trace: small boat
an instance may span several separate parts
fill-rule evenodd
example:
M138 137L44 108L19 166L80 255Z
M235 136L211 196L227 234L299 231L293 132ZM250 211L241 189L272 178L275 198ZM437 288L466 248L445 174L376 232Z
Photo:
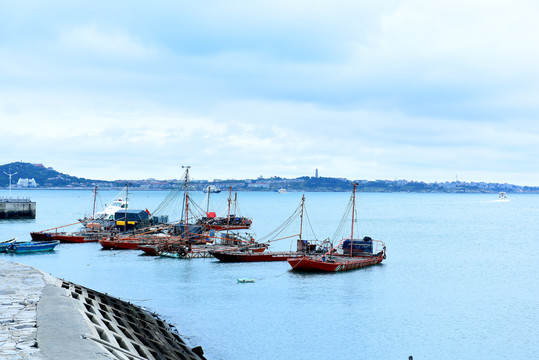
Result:
M231 215L227 217L216 217L214 213L208 212L206 217L201 218L197 220L196 224L202 226L206 229L211 229L217 231L232 230L249 229L252 223L252 220L248 218L239 216Z
M230 250L233 248L229 246L209 244L207 245L171 244L168 244L168 246L160 246L158 244L154 254L163 257L176 258L180 259L203 258L208 258L213 256L209 253L213 249L217 249ZM140 247L148 254L152 253L145 250L149 247Z
M141 246L156 245L161 243L165 243L169 242L174 241L174 236L162 233L149 233L147 234L133 235L121 237L122 236L109 236L99 239L99 242L103 249L108 250L114 249L115 250L135 250L140 249Z
M97 196L97 185L94 191L93 212L91 216L87 216L79 220L84 226L85 224L91 222L103 224L107 224L107 222L113 222L115 213L119 211L128 209L128 187L125 188L112 199L110 205L105 204L105 208L101 211L95 213L95 209Z
M222 191L214 185L210 185L206 187L203 190L204 193L219 193Z
M509 201L505 192L500 192L498 197L498 201Z
M211 250L209 253L220 261L223 262L265 262L282 261L286 261L291 258L302 257L306 254L294 252L255 252L250 250L238 251L215 250Z
M97 242L99 238L106 235L107 233L103 231L86 231L64 232L56 232L41 231L37 232L31 232L30 234L33 241L37 241L58 240L62 243L76 243Z
M238 278L237 281L237 283L255 283L255 279L249 278Z
M80 225L82 224L79 222L78 222L40 231L30 232L31 237L33 241L59 240L62 243L76 243L97 242L99 238L110 234L113 229L109 227L105 227L103 224L96 222L87 222L83 224L83 227L76 231L60 231L58 230L73 226Z
M237 193L235 193L234 199L232 199L231 192L232 187L229 187L228 209L227 216L218 217L216 213L209 211L210 201L210 194L208 191L207 202L207 207L205 216L199 218L196 222L197 225L201 225L204 229L209 230L221 231L230 230L234 230L249 229L252 224L252 219L236 214L238 207ZM232 210L231 204L235 204Z
M276 191L280 194L284 194L288 192L287 191L285 188L281 188Z
M260 253L265 251L267 244L256 243L252 238L248 238L242 235L230 233L219 237L214 237L217 243L195 243L187 241L185 237L175 241L143 245L138 248L149 255L177 258L203 258L212 257L212 253L230 252L242 247L249 247L253 253Z
M7 248L7 252L19 253L42 252L47 251L51 251L61 242L57 240L52 240L50 241L43 241L35 242L37 241L19 242L14 242L10 244Z
M374 240L369 237L364 237L362 240L354 239L354 232L355 196L357 184L353 183L353 193L351 199L351 204L352 222L350 238L340 242L338 246L321 255L308 255L301 257L291 258L287 260L293 270L300 271L323 272L332 272L356 269L381 263L386 257L386 248L384 243L378 240ZM375 242L377 244L376 248L373 252L373 246ZM380 246L381 250L377 251Z
M52 240L51 235L52 237L52 233L50 233L42 231L37 231L39 232L30 232L31 237L33 241L41 241Z
M350 270L364 267L381 263L385 259L385 248L375 255L363 256L353 256L323 255L318 257L308 256L296 258L291 258L287 260L291 266L293 270L309 271L332 272Z

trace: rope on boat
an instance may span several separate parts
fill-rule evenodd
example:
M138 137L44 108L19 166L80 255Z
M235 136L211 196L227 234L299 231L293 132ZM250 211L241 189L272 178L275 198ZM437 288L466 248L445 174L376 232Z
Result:
M264 242L269 241L266 239L271 239L278 236L292 224L295 219L299 216L301 208L301 204L299 204L295 211L279 226L275 229L263 237L259 239L259 242ZM276 241L274 240L268 240L271 241Z
M48 229L44 230L38 231L38 233L46 232L47 231L54 230L65 227L72 226L77 224L81 224L81 222L79 221L71 224L65 225L64 225Z
M352 209L353 201L353 200L352 196L351 196L343 215L343 216L333 236L332 237L331 242L333 243L338 239L342 238L344 233L345 233L345 229L344 228L347 223L350 216L349 215Z
M310 218L307 212L307 209L304 205L304 212L306 220L307 224L308 223L314 238L314 239L318 239L318 238L315 233L311 223Z
M173 208L173 204L177 204L177 200L183 192L180 188L175 188L171 190L167 196L158 206L153 212L152 214L157 215L162 215L167 213L169 209Z

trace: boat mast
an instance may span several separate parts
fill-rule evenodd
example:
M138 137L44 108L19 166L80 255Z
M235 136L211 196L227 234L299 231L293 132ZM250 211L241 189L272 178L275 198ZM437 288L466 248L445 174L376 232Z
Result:
M95 186L94 193L93 211L92 216L92 220L94 220L95 216L95 208L96 202L97 190L97 186Z
M299 239L301 242L302 238L302 231L303 217L304 207L305 197L303 194L302 199L301 207L300 220L300 228Z
M357 183L353 183L353 194L352 201L353 199L352 210L352 216L351 235L350 256L354 255L353 254L353 240L354 224L355 206L355 196Z
M127 205L124 211L124 232L128 231L127 230ZM129 183L126 183L126 205L128 202L128 187Z
M189 232L188 213L188 182L189 172L190 166L183 166L181 167L186 169L185 178L185 188L184 193L185 191L185 208L186 224L185 222L186 230L186 234L187 242L189 242Z
M229 186L229 191L228 206L227 223L227 232L226 234L228 239L229 228L230 220L230 215L231 197L231 186Z
M209 211L210 197L210 190L209 186L206 188L207 192L207 209L206 214L207 216Z

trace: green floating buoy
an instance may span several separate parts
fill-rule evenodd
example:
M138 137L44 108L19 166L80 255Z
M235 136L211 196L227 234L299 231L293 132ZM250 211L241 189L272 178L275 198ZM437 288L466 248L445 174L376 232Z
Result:
M237 281L237 283L254 283L255 281L255 279L249 278L238 278Z

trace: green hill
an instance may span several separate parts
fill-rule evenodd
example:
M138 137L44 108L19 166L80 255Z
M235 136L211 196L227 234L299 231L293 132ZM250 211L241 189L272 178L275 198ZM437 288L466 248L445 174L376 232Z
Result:
M12 186L16 186L19 179L34 179L36 182L38 187L54 187L77 186L90 186L97 182L95 181L63 174L51 168L47 168L41 164L33 164L21 162L15 162L10 164L0 165L0 187L6 188L5 187L9 186L9 176L4 173L16 173L12 178Z

